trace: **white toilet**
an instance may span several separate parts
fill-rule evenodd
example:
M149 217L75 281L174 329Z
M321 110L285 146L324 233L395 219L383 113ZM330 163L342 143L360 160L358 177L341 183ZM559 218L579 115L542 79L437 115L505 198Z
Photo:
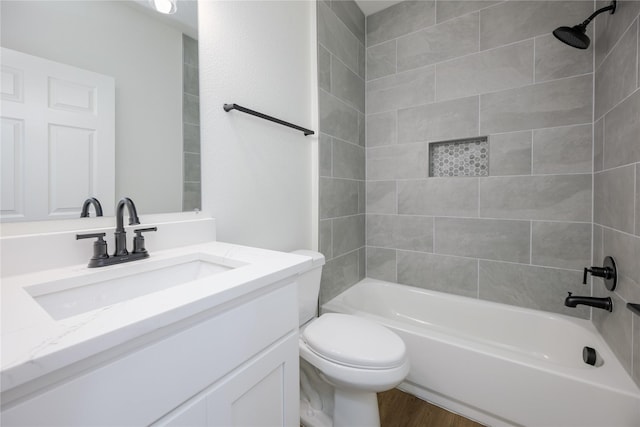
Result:
M318 299L322 267L326 261L321 253L305 250L300 250L292 253L313 257L313 264L310 270L300 275L298 280L300 337L299 342L301 370L301 423L306 427L334 426L339 427L369 426L376 427L380 425L376 393L390 389L401 383L409 372L409 365L404 342L395 334L386 328L372 321L353 315L330 313L317 317Z

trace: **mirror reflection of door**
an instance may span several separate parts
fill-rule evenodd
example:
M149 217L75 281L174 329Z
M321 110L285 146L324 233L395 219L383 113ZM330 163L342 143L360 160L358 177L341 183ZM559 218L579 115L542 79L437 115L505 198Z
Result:
M2 156L0 213L2 220L25 221L72 218L78 217L84 200L90 196L103 200L113 200L115 196L115 80L111 77L8 49L2 48L1 150ZM104 205L105 215L113 215L113 204Z
M197 2L192 0L178 0L178 11L173 15L163 15L152 9L148 0L109 0L105 1L83 0L37 0L23 1L1 0L0 5L0 46L19 52L112 77L115 81L115 168L112 178L115 182L115 196L104 199L99 197L103 209L112 210L119 199L126 196L134 199L139 215L159 213L189 211L200 208L200 150L197 39ZM13 135L15 125L4 128L8 138L19 138L20 134ZM55 203L57 214L47 215L52 219L60 218L59 203ZM21 220L12 214L15 219L3 214L1 222ZM81 204L88 195L84 195L74 204ZM49 207L49 200L38 200ZM26 197L36 197L34 193L28 193Z

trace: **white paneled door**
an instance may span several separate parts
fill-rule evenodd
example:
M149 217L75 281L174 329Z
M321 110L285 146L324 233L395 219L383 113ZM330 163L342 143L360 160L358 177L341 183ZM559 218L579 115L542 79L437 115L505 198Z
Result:
M89 197L97 197L102 203L105 215L113 215L115 191L115 80L111 77L8 49L2 47L1 66L2 73L1 88L1 186L0 217L2 221L28 221L79 217L83 201Z

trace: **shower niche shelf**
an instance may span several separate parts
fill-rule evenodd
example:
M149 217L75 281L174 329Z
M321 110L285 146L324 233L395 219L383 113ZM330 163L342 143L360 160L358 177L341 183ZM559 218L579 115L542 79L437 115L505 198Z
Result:
M489 176L489 145L488 138L485 136L471 138L437 142L433 142L429 144L429 177L447 177L462 176L466 177Z

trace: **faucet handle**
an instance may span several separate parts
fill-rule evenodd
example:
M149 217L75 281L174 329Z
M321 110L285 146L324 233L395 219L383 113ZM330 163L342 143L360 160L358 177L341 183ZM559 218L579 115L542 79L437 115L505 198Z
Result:
M97 238L93 245L93 255L90 260L89 267L95 267L97 262L101 260L109 258L107 247L107 242L103 240L107 233L92 233L88 234L76 234L76 240L92 238Z
M593 266L584 268L583 284L587 284L587 277L590 272L592 276L599 277L603 278L605 283L606 288L611 291L615 289L617 282L617 272L615 262L611 256L606 256L603 262L603 267L597 267Z
M135 229L133 230L136 235L133 241L133 253L146 253L147 251L145 247L143 232L157 231L157 227L148 227L150 228Z
M98 241L102 241L102 240L106 235L106 233L92 233L90 234L77 234L76 236L76 240L92 238L98 238Z

